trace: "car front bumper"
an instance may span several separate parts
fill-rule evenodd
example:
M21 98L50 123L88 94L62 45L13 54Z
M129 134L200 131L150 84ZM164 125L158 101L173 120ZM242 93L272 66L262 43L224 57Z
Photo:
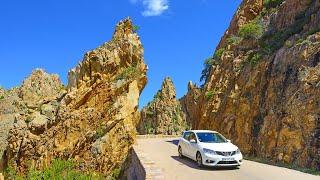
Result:
M231 156L223 156L219 155L203 154L202 157L203 165L208 166L219 166L226 167L235 166L239 166L242 164L243 158L242 153Z

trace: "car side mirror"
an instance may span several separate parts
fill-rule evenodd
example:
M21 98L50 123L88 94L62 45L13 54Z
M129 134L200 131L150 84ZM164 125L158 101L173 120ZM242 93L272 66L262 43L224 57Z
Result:
M191 139L190 142L191 143L196 143L196 140L195 139Z
M226 140L228 141L226 142L231 143L231 140L229 139Z

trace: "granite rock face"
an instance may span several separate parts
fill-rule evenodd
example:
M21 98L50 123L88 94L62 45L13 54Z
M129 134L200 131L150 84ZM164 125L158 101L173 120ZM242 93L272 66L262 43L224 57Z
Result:
M196 120L194 129L210 129L219 131L225 135L241 148L245 155L255 156L278 162L292 164L302 167L320 168L320 80L319 76L320 68L320 2L316 0L286 0L280 1L276 4L263 4L261 0L245 0L242 4L233 19L227 31L217 49L221 54L214 56L209 68L210 70L200 96L191 87L187 95L188 103L183 103L185 109L189 109L187 118ZM256 36L254 30L262 28L262 36ZM245 37L241 36L240 32L249 34Z
M39 69L35 69L32 73L28 78L24 80L22 86L20 87L19 96L27 105L31 107L33 106L37 106L45 101L49 101L53 99L55 99L60 96L64 93L64 88L60 80L58 75L54 74L49 74L44 71L45 70Z
M187 125L188 124L190 125L190 129L194 129L194 128L198 127L199 119L198 119L200 116L201 103L200 98L202 93L201 88L200 88L195 85L190 81L188 84L188 91L186 95L179 99L180 103L181 103L183 112L186 116Z
M46 128L49 121L52 120L51 117L47 117L40 112L40 107L54 101L62 96L65 92L64 88L58 76L54 74L47 74L44 70L40 69L35 69L32 73L23 83L20 87L18 87L8 90L0 89L0 154L1 159L0 168L0 172L6 166L8 158L7 156L8 152L7 150L9 147L8 139L11 135L10 134L10 130L16 126L23 126L34 133L39 133L39 131L43 132ZM11 146L16 146L16 142L15 144L11 144Z
M238 32L240 27L256 18L259 15L263 8L263 0L243 0L240 6L237 10L231 22L229 27L222 38L218 46L218 49L227 45L227 38L237 33Z
M113 37L110 41L95 49L86 53L81 63L69 72L69 83L65 90L56 75L48 75L40 70L36 70L23 84L17 94L23 107L21 112L17 111L21 109L17 104L13 104L10 113L21 113L21 117L15 118L8 136L8 145L6 151L6 157L8 164L20 172L25 172L30 168L42 169L48 166L53 159L74 159L80 171L96 171L108 176L113 169L121 167L135 138L136 131L135 127L138 120L138 101L140 94L147 82L146 74L147 68L144 62L143 55L144 51L139 37L133 29L133 25L130 19L125 19L117 24ZM3 112L0 117L4 116Z
M148 103L148 105L141 110L141 114L140 121L137 127L139 134L154 134L175 135L179 135L185 130L189 128L187 124L185 115L183 111L180 103L177 99L175 89L172 80L169 78L165 78L162 84L162 88L158 91L154 97L153 101Z

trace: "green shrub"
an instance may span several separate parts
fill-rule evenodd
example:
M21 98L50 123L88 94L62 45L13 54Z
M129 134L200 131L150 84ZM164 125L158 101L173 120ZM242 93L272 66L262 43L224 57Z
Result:
M110 177L109 180L115 180L119 179L119 176L121 172L121 169L119 168L115 168L112 172Z
M26 177L27 175L27 179L34 180L40 180L42 177L42 172L35 169L30 169L27 174Z
M0 100L3 100L4 98L3 94L1 97L0 95Z
M145 130L147 134L155 134L155 129L150 125L146 127Z
M201 74L200 81L205 83L206 82L211 70L212 66L215 66L220 64L221 62L221 58L224 52L225 52L225 48L219 48L221 49L217 49L214 54L213 57L210 57L205 60L204 65L204 69L203 69ZM202 84L201 86L203 89L204 84Z
M153 111L147 110L146 112L146 116L149 117L153 117L154 113Z
M293 45L294 44L290 41L288 39L285 43L285 45L287 48L291 48Z
M153 128L151 123L150 122L146 122L144 125L144 127L146 134L154 134L155 132L154 128Z
M264 32L264 30L263 26L261 22L257 20L255 20L246 24L241 27L240 26L239 33L238 33L241 38L246 39L257 39L261 38Z
M88 173L84 173L79 171L75 169L75 164L72 160L68 160L57 159L53 160L50 166L41 171L34 169L30 168L26 175L22 176L17 175L16 171L11 167L8 167L5 172L5 175L6 179L23 180L21 179L36 180L49 180L53 179L60 180L76 180L74 179L80 180L99 179L99 180L104 178L100 174Z
M116 80L130 79L134 79L138 77L139 76L141 72L139 71L137 67L129 67L127 68L120 74L116 77Z
M180 116L176 113L175 112L172 118L172 121L174 125L177 125L179 117Z
M98 139L104 136L105 135L103 126L101 126L97 128L95 136L97 140Z
M214 57L212 58L216 59L220 59L225 51L225 48L221 48L217 50L216 50L214 54Z
M250 53L246 61L247 62L253 67L262 59L262 55L258 52L256 53Z
M263 3L264 3L264 7L268 9L275 8L282 4L282 2L285 0L264 0Z
M218 65L222 62L220 61L223 54L225 50L224 48L219 48L221 49L216 50L213 56L214 57L210 57L205 60L204 65L204 69L202 70L202 74L200 78L201 83L202 82L206 82L211 70L211 67L214 65ZM204 86L202 85L201 85L202 87Z
M234 35L233 35L227 39L227 43L231 45L231 44L234 45L238 45L242 40L242 38Z
M303 44L301 43L305 40L301 38L295 43L298 44Z
M176 132L180 131L180 128L178 126L174 126L173 128L174 132Z
M25 121L27 124L31 122L32 120L30 116L28 116Z
M44 178L45 179L51 179L60 177L62 178L68 176L68 174L72 169L73 171L74 166L74 162L71 160L67 160L55 159L54 161L53 159L51 166L48 167L44 169L44 170L40 176ZM31 171L33 171L32 169Z
M318 32L320 32L320 25L318 25L318 26L312 29L307 32L307 35L311 35L314 34Z
M206 67L202 70L201 74L200 81L205 83L206 82L211 70L211 66L204 66ZM205 84L200 85L203 87L204 85Z
M212 99L213 97L216 93L215 91L211 90L207 92L206 93L205 95L206 99Z
M206 65L212 65L212 62L215 60L211 57L210 57L206 59L204 63Z
M133 32L135 32L135 33L139 31L140 27L136 25L133 25Z
M59 91L63 91L66 90L65 84L64 86L63 84L59 87Z
M303 38L299 39L296 43L296 45L300 45L298 46L306 44L308 45L311 45L313 43L308 39L301 39Z
M155 134L155 129L152 127L151 127L147 130L147 134Z
M263 35L260 42L260 46L261 46L264 53L269 55L284 46L285 42L292 36L301 32L302 31L304 26L309 23L312 15L313 14L317 12L310 12L304 11L296 15L294 23L288 27L284 29L276 31L271 29Z
M205 66L219 65L220 63L221 62L217 60L210 57L211 58L207 58L205 61Z
M5 179L11 179L18 180L22 180L25 178L22 176L18 175L18 173L10 166L6 168L4 172Z
M214 66L218 65L222 62L218 60L211 57L209 58L207 58L204 63L204 69L202 70L202 74L200 79L201 83L202 81L206 82L211 70L211 67Z
M260 45L262 49L263 53L268 55L274 52L283 46L284 42L286 41L288 37L281 31L280 31L273 33L271 32L267 33L263 36L261 41L260 44ZM269 34L269 33L270 33L270 37Z
M159 91L154 95L153 100L160 99L162 99L162 96L160 91Z

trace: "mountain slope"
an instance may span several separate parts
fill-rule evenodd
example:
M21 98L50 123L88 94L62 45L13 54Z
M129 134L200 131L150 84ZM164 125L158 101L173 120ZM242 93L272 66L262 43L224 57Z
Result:
M246 155L255 156L278 162L288 163L302 167L320 168L320 60L320 2L316 0L244 0L231 22L230 26L223 37L213 57L207 59L202 78L205 82L200 95L193 95L192 91L188 91L189 97L198 97L196 100L198 105L193 109L194 114L198 114L193 123L199 129L211 129L218 130L236 143Z

